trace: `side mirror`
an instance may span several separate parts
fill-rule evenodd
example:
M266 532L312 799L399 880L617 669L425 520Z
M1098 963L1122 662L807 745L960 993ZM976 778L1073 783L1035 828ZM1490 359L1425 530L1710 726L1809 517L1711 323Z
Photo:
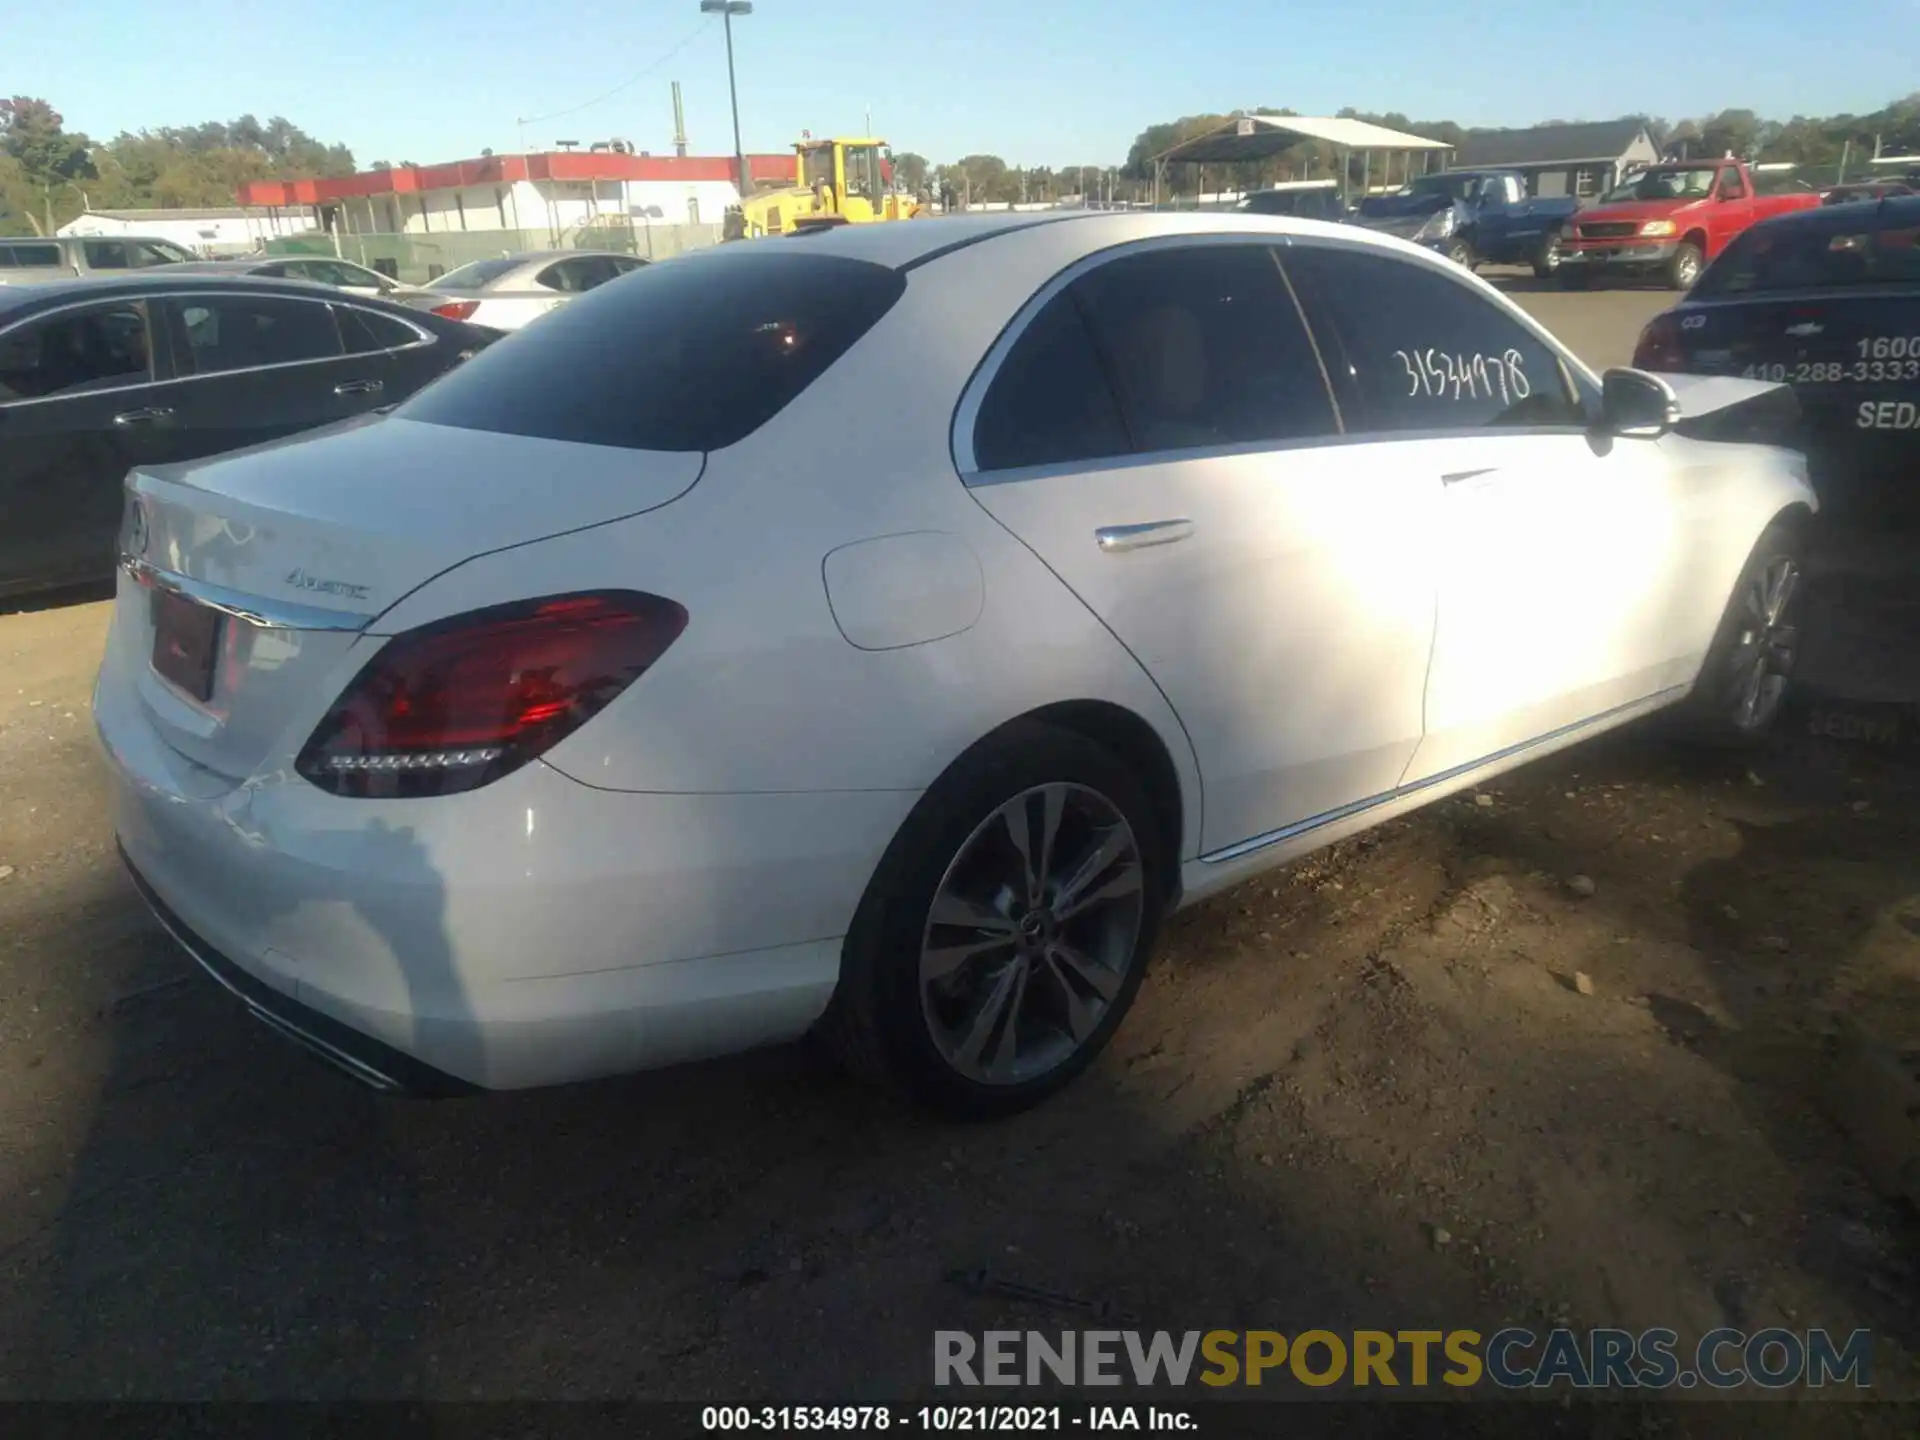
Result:
M1609 368L1603 375L1600 427L1606 434L1625 438L1654 439L1668 432L1681 419L1681 407L1673 389L1657 375L1625 367Z

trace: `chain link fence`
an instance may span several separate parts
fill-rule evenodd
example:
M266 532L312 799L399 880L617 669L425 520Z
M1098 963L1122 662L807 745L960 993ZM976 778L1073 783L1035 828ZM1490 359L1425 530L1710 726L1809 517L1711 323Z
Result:
M720 242L722 225L613 222L574 228L557 245L552 230L437 231L421 233L348 233L335 236L319 233L268 240L268 253L334 255L369 267L405 283L423 284L463 265L510 254L570 248L612 251L655 261Z

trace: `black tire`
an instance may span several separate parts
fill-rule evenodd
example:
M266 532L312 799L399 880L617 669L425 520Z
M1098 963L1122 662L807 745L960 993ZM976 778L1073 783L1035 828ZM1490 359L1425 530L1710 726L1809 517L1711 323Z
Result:
M1558 285L1563 289L1573 291L1583 291L1590 288L1592 276L1580 267L1569 268L1563 265L1557 271Z
M1533 273L1536 278L1544 280L1553 278L1560 271L1560 255L1559 238L1557 234L1548 234L1532 262Z
M1448 260L1472 272L1476 263L1472 247L1464 240L1455 240L1448 246L1445 255Z
M1794 517L1783 517L1770 524L1758 540L1736 584L1692 692L1680 710L1681 725L1687 738L1714 748L1752 747L1764 741L1782 712L1799 644L1799 602L1804 599L1804 523ZM1779 680L1778 689L1771 692L1763 713L1748 715L1743 704L1750 672L1739 663L1743 652L1763 652L1767 670ZM1784 563L1794 576L1789 596L1772 626L1758 627L1752 601L1763 596L1772 573Z
M1668 288L1681 291L1690 290L1697 281L1704 266L1704 257L1700 248L1690 242L1683 242L1676 250L1666 269L1665 278Z
M840 979L817 1034L834 1056L859 1079L889 1083L919 1103L955 1119L987 1119L1026 1110L1068 1084L1097 1057L1121 1023L1143 979L1169 891L1171 856L1154 820L1155 810L1136 775L1110 751L1072 731L1031 720L1004 725L960 757L920 800L885 853L859 905L844 945ZM1142 871L1137 931L1118 987L1091 1032L1056 1066L1020 1083L984 1083L961 1073L942 1052L922 1002L921 962L933 904L949 871L983 826L1002 806L1035 787L1061 783L1098 793L1123 817L1136 843Z

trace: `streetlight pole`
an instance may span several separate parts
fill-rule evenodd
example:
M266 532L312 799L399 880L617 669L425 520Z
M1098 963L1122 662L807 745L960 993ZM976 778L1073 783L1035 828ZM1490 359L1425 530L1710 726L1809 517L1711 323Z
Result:
M749 198L751 186L741 138L733 49L731 37L731 21L734 16L751 14L753 10L752 0L700 0L700 10L704 13L722 15L726 42L729 87L735 145L738 184L742 200Z

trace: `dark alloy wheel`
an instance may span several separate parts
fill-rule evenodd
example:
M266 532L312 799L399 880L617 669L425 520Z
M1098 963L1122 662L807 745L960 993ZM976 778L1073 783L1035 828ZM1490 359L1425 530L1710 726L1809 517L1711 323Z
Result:
M1717 744L1748 745L1762 737L1779 717L1799 654L1802 575L1798 526L1777 521L1764 532L1738 582L1688 704L1694 736Z
M965 1119L1005 1114L1028 1107L1067 1083L1093 1060L1117 1028L1141 982L1167 894L1170 863L1156 813L1131 770L1107 749L1074 732L1026 720L1004 727L963 756L923 797L878 868L846 941L840 981L821 1030L841 1059L859 1074L889 1080L932 1107Z

